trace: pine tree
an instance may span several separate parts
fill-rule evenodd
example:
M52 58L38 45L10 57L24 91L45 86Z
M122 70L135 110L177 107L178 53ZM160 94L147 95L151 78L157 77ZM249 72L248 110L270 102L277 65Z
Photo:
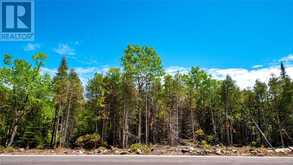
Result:
M58 69L58 71L56 75L53 80L54 92L54 100L55 110L54 114L55 116L53 121L52 132L51 142L51 146L55 148L59 143L59 147L63 145L63 141L62 143L61 139L63 137L64 129L64 120L65 122L64 116L66 109L68 99L68 95L70 86L68 78L68 67L67 62L65 56L61 59L61 63Z

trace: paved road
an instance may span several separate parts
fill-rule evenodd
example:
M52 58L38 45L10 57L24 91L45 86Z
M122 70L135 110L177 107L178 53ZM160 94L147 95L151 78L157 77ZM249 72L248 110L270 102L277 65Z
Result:
M182 165L219 165L226 165L228 164L239 165L293 165L293 158L285 157L234 157L200 156L0 156L0 165L151 165L173 165L177 164Z

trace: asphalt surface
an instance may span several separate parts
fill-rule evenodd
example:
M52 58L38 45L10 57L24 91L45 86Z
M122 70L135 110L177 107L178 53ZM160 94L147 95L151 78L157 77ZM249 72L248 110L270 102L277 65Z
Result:
M293 165L293 158L287 157L242 157L232 156L228 157L216 156L51 156L46 155L32 156L12 156L0 156L0 165L150 165L148 164L157 165L173 165L177 164L182 165L228 165L230 164L237 165Z

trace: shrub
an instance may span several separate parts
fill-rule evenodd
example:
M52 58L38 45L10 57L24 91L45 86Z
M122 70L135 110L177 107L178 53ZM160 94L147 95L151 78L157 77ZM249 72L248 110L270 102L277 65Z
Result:
M79 146L86 149L91 149L96 148L102 145L101 138L99 134L95 133L96 134L88 134L81 136L78 138L77 137L76 144Z
M132 144L130 147L131 152L140 152L147 153L151 152L151 150L147 145L136 143L138 144Z
M257 145L258 144L254 141L252 141L251 144L252 147L256 147Z
M195 131L195 133L196 139L200 141L201 140L205 139L205 134L203 130L201 129L199 129Z
M207 136L207 140L209 143L213 143L214 141L214 136L213 135L209 135Z
M45 148L44 145L40 144L36 146L36 149L44 149Z
M195 131L195 137L197 141L201 142L205 141L207 144L211 143L215 143L214 142L215 139L213 135L209 135L205 133L202 129L199 129Z
M5 147L4 149L4 147L0 145L0 153L4 152Z
M201 143L202 147L205 149L210 149L210 146L206 140L202 140Z
M8 153L13 152L15 152L15 148L11 147L6 147L5 149L4 147L4 152Z

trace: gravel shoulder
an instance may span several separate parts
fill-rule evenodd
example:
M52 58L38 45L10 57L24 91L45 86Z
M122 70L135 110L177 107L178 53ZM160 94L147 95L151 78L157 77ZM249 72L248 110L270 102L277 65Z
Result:
M129 149L122 149L113 147L107 148L101 147L97 149L90 150L78 149L68 149L64 148L52 149L26 149L22 148L12 149L14 148L0 150L0 155L179 155L186 156L190 155L199 156L260 156L258 157L267 156L273 156L293 157L293 147L283 148L277 148L273 149L267 148L243 147L228 147L212 146L208 148L204 148L191 146L172 146L158 145L150 146L150 151L146 153L138 149L134 151Z

